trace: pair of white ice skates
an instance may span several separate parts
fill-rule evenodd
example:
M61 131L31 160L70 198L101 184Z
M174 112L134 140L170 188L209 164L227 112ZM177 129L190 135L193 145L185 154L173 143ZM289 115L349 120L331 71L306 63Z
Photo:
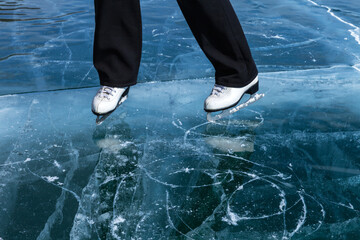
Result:
M258 90L258 76L254 80L247 85L241 88L233 88L215 84L210 95L204 102L204 109L207 113L207 120L212 122L218 120L239 110L258 100L264 96L264 94L255 94ZM92 110L95 115L97 115L96 123L100 124L119 106L126 100L129 91L129 87L123 88L118 88L102 86L99 90L94 98L92 105ZM238 104L245 94L250 94L250 98L246 102L239 105ZM221 111L221 113L214 116L210 113Z

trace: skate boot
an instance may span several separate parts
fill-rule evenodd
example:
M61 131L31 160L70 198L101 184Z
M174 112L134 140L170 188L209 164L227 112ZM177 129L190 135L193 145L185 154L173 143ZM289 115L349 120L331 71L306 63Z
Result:
M228 87L220 85L215 84L215 85L209 97L205 100L204 105L204 109L207 113L207 120L211 122L215 121L236 112L241 109L258 100L264 96L264 94L255 94L258 90L258 76L254 80L247 85L243 87L239 88ZM251 94L250 98L246 102L236 106L240 101L245 94ZM212 112L216 112L219 111L223 111L219 114L214 116L211 115Z
M92 111L96 116L97 114L96 124L98 125L102 123L111 113L127 99L127 96L129 91L129 87L121 88L110 87L106 86L102 86L98 91L93 100L92 105Z

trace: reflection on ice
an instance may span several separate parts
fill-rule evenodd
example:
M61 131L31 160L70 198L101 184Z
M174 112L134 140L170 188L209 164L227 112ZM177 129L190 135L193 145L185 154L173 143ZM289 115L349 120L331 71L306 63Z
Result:
M246 138L247 137L228 138L230 137L207 137L205 141L213 148L225 152L229 151L232 152L253 152L254 150L254 143Z

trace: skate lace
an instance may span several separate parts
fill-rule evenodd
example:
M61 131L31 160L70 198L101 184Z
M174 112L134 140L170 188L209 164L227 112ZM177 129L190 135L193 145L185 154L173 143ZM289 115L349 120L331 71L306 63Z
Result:
M215 84L212 90L211 95L219 96L219 95L223 93L224 90L226 90L226 87L224 86Z
M105 98L109 100L110 100L110 97L113 96L113 93L116 93L116 89L115 89L111 87L103 86L99 91L99 95L101 98Z

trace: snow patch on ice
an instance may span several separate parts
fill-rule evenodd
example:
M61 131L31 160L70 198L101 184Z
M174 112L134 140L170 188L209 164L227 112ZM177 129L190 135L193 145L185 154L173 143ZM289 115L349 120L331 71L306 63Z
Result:
M285 199L282 199L279 205L279 209L282 211L284 211L286 206L286 204Z
M62 167L61 166L55 159L54 161L54 165L58 168Z
M49 182L53 182L59 179L59 177L55 176L42 176L42 178Z
M265 34L263 34L264 37L270 39L278 39L285 40L287 39L282 36L277 34L272 36L269 36Z
M125 219L121 216L116 217L113 221L113 223L114 225L125 222L127 220Z
M228 206L227 210L227 214L226 217L222 217L222 221L223 221L229 224L230 225L236 226L239 224L237 223L240 219L240 218L237 214L232 212L229 206Z

